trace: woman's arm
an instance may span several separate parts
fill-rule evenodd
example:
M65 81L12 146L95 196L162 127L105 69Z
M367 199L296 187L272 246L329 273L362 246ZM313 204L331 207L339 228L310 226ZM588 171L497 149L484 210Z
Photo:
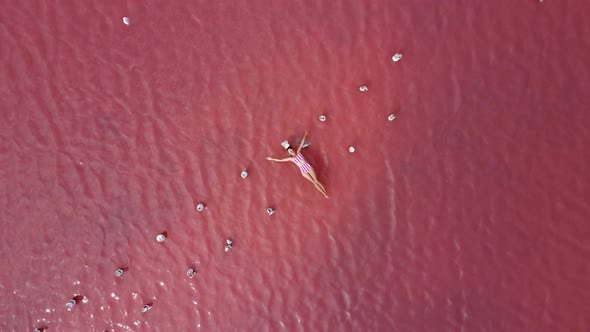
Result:
M305 133L303 137L301 142L300 142L297 152L298 156L299 155L302 148L303 148L305 141L305 139L308 133L308 131L305 131Z
M277 162L283 162L290 161L294 158L290 157L282 159L277 159L270 157L268 157L265 159Z

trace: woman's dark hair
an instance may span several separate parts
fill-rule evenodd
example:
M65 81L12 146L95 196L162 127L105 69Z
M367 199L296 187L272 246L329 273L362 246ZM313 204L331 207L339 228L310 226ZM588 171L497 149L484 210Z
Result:
M287 152L289 149L293 149L292 146L289 145L286 149Z

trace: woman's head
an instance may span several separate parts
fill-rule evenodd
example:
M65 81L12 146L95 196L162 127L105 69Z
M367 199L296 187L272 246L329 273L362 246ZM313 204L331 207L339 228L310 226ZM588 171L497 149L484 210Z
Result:
M287 149L287 151L291 156L295 156L296 154L294 150L290 145Z

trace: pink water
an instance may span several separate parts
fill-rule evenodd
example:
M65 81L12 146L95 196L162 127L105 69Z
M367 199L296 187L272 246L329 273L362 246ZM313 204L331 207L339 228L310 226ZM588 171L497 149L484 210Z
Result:
M40 326L56 331L590 331L590 148L590 75L589 2L584 0L414 1L105 1L16 2L0 0L0 182L0 252L0 331L30 331ZM265 156L286 157L279 144L284 138L293 142L308 128L311 145L303 151L331 196L325 200L292 164L266 162ZM68 312L64 304L76 294L87 298ZM235 242L232 251L222 250L228 236ZM190 266L199 269L193 280L185 275ZM113 275L117 267L129 268L120 279ZM164 230L169 237L161 244L154 238ZM208 205L204 212L194 210L199 201ZM390 61L397 51L404 55L398 63ZM151 311L140 313L144 303L153 303ZM244 167L250 172L246 180L239 177ZM268 206L278 211L270 217L265 213Z

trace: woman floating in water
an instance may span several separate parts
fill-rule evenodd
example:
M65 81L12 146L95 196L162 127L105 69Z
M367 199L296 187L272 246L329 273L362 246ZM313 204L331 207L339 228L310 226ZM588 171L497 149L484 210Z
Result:
M299 168L303 176L314 184L315 187L327 198L328 198L327 192L323 186L318 180L315 172L312 166L308 163L305 160L301 154L301 150L305 142L305 138L309 132L306 131L296 153L290 145L286 148L287 152L292 156L287 158L281 159L276 159L269 157L265 159L278 162L283 162L290 161L294 162Z

